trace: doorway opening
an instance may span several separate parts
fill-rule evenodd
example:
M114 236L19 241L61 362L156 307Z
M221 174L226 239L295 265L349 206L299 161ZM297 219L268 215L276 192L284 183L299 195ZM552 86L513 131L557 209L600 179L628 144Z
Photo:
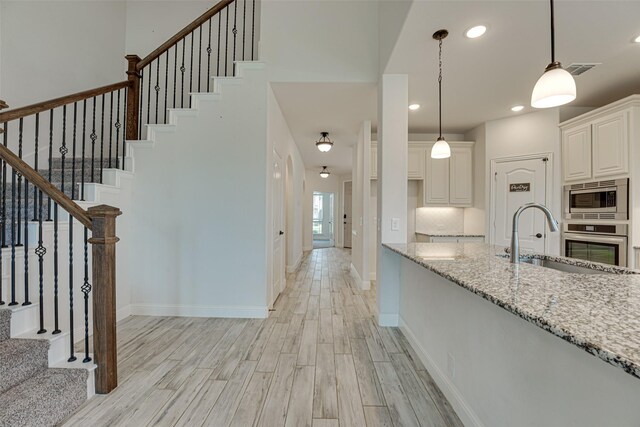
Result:
M335 246L334 225L334 193L313 192L312 224L313 230L313 248L326 248Z

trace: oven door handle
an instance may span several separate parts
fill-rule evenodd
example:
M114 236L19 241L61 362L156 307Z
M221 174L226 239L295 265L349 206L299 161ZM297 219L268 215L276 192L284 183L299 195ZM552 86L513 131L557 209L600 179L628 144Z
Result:
M616 191L619 189L616 187L607 187L605 188L597 188L581 190L570 190L570 194L581 194L594 193L603 192Z
M572 240L584 242L604 243L619 244L626 245L627 237L615 236L607 236L592 234L593 235L588 235L576 233L564 233L564 240Z

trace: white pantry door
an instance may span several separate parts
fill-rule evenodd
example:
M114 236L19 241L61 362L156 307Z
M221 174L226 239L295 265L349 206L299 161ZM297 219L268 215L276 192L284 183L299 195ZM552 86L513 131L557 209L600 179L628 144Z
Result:
M273 259L271 287L269 291L269 305L272 306L279 294L284 289L285 277L284 246L285 239L284 236L284 184L282 162L281 158L274 150L273 177L272 211L273 223Z
M546 198L546 181L548 158L542 155L541 157L528 159L496 162L493 168L492 198L493 220L492 229L493 237L492 242L497 245L504 246L509 246L512 233L512 222L515 211L521 206L527 203L536 203L545 204ZM519 225L519 241L522 249L544 252L547 229L546 221L543 213L536 209L529 209L521 214Z

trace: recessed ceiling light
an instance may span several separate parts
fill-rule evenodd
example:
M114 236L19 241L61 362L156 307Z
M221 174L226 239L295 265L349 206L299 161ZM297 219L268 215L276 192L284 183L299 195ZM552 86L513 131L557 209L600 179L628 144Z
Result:
M635 44L636 43L640 43L640 35L638 36L634 39Z
M418 110L420 108L420 104L410 104L408 108L413 111Z
M514 106L510 109L514 112L518 112L523 110L524 108L525 107L521 105L517 105L515 106Z
M472 39L477 38L485 34L487 27L483 25L479 25L471 28L467 30L465 34L467 38L468 38Z

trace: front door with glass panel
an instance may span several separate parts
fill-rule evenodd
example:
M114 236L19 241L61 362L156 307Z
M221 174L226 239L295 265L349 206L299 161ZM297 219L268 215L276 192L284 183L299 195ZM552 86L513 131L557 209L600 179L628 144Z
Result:
M333 193L314 192L313 197L312 218L313 236L314 244L317 242L321 244L325 242L328 246L333 245L334 237L334 223L333 219L334 203L334 197Z

